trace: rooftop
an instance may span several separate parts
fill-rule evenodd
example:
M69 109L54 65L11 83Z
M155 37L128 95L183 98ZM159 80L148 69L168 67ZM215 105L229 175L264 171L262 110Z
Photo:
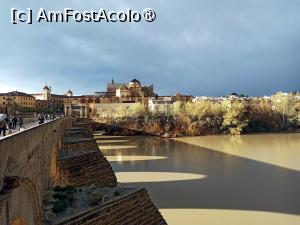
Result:
M50 90L48 86L46 84L43 89L44 90Z
M118 87L118 89L123 90L129 90L127 86L123 83L122 85Z
M33 96L29 94L23 92L13 91L12 92L4 93L0 93L0 96L17 96L32 97L33 99Z
M134 78L135 79L131 80L131 82L135 82L140 83L140 81Z

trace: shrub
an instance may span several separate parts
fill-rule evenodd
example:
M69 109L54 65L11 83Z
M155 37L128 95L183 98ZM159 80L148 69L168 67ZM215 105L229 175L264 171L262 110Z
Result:
M299 116L299 111L297 111L297 107L298 102L294 95L292 93L288 94L282 93L283 92L279 92L274 95L271 98L272 105L272 109L279 114L280 120L280 129L285 129L293 125L294 122L298 120Z
M248 125L248 121L245 117L246 110L245 108L245 104L242 102L235 102L226 101L223 103L227 108L227 110L224 116L224 118L222 126L226 133L230 133L232 135L240 135L247 126Z
M137 104L132 105L129 109L130 114L134 117L136 117L143 116L145 112L145 106L139 103L135 103Z
M57 214L58 213L62 212L67 208L67 204L63 201L56 201L53 206L52 211Z
M55 199L64 200L68 198L68 196L64 193L56 193L58 194L54 194L53 197Z
M300 101L292 94L277 93L269 99L264 99L260 98L243 100L235 99L220 101L212 101L206 100L194 102L187 102L177 101L173 103L172 111L171 115L169 112L151 113L146 111L143 105L139 104L135 104L129 109L133 117L126 117L110 126L115 133L126 130L130 134L135 134L138 132L144 132L149 134L160 135L166 133L177 136L190 135L224 134L238 135L244 133L256 132L277 131L300 127Z

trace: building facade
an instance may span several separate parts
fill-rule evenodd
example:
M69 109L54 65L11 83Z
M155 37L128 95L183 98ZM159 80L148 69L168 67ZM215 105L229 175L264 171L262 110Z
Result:
M92 116L98 114L102 116L105 115L113 115L119 114L113 110L115 110L115 106L118 106L119 111L123 111L131 105L137 103L143 104L147 109L149 105L148 99L158 96L154 93L154 89L153 85L147 86L142 86L141 82L135 78L127 83L116 83L112 78L112 82L107 84L106 92L96 92L92 95L73 95L73 92L69 89L65 94L61 95L52 93L51 86L45 85L40 93L28 94L20 92L0 93L0 112L4 112L7 104L15 104L22 108L26 108L41 113L48 113L65 112L66 115L72 116L83 117Z
M36 93L31 95L34 96L36 100L36 110L38 111L42 111L49 110L55 112L63 112L64 108L64 102L65 102L67 98L72 97L73 95L72 91L70 90L65 94L64 95L52 94L51 85L49 88L46 84L43 89L42 93Z
M88 105L87 103L83 103L78 100L75 100L71 103L65 103L64 105L64 109L65 115L70 117L70 116L78 118L87 118L88 116Z
M148 105L149 112L150 111L154 113L170 113L172 112L174 100L173 101L172 97L160 97L156 98L149 98Z
M12 107L16 107L20 110L35 110L36 106L36 102L34 96L31 95L23 92L14 91L12 92L4 93L0 93L0 111L3 113L9 109L6 108Z

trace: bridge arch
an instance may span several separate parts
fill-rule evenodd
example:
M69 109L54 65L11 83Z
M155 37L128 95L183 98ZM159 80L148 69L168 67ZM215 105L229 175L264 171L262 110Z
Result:
M34 213L34 225L40 225L40 213L41 205L40 207L38 196L35 185L34 184L30 179L26 178L22 178L21 180L20 178L20 186L25 188L25 189L27 192L29 194L32 205L32 209Z
M18 218L14 220L11 224L12 225L28 225L24 219L22 218Z
M5 223L3 224L10 225L40 225L40 206L38 197L35 186L31 180L27 178L22 178L14 177L14 182L13 186L9 186L6 190L6 196L4 204L0 204L0 216L5 216ZM1 215L1 211L6 213ZM1 209L1 207L5 207L5 209Z

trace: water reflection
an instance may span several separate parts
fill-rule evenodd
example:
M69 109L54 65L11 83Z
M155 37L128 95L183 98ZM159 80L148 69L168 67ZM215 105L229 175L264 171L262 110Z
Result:
M152 160L156 160L165 159L168 157L158 156L140 156L136 155L128 156L120 154L121 155L113 156L106 156L107 160L111 162L117 161L118 162L133 161L137 161Z
M254 135L232 136L212 136L196 137L180 138L176 139L176 140L195 145L238 156L256 160L267 163L295 170L300 171L300 134L267 134L265 135Z
M138 146L132 145L98 145L101 151L102 150L112 150L127 149L135 148Z
M108 156L125 157L161 156L167 158L156 160L137 160L121 162L112 160L111 164L123 186L132 186L134 181L134 186L145 186L149 192L154 203L163 210L169 224L208 224L229 224L275 224L284 221L284 225L292 225L297 224L300 213L300 174L295 163L299 161L299 152L300 140L299 135L252 135L248 137L243 136L238 138L226 136L210 137L199 137L201 144L198 143L197 138L188 138L177 141L151 137L126 137L130 142L119 145L109 144L109 149L102 152ZM186 179L187 174L200 175L202 179ZM181 179L171 179L169 173L180 174ZM145 174L156 173L157 179L153 176L148 176L157 182L146 179ZM187 218L190 214L194 215L192 221ZM185 143L187 139L191 144ZM284 161L286 166L282 167ZM217 217L221 219L216 222ZM133 146L134 148L124 149Z
M160 209L161 213L168 223L168 225L181 225L185 224L192 225L197 225L201 224L210 225L250 225L257 224L259 225L263 224L280 225L300 225L300 216L297 216L288 214L267 212L253 211L231 210L202 209Z
M99 144L112 143L119 143L130 142L130 140L102 140L104 139L100 140L102 139L98 140L96 138L96 142Z
M94 137L97 139L103 139L118 138L123 138L127 136L108 136L101 134L94 134Z
M130 183L157 182L176 181L185 180L191 180L202 179L206 177L206 175L197 174L185 173L181 173L155 172L117 172L116 174L117 180L118 182L123 183Z

